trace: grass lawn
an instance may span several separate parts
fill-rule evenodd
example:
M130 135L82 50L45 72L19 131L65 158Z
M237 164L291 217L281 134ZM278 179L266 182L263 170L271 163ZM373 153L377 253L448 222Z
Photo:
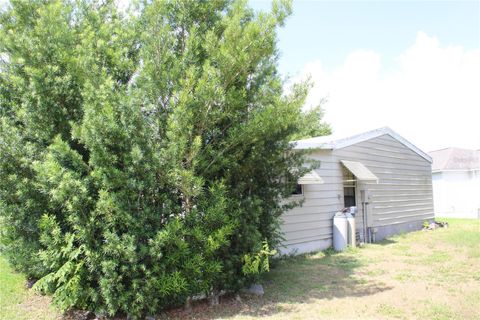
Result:
M160 318L223 319L317 319L321 318L330 319L480 319L480 220L449 220L450 228L431 231L421 231L397 236L376 244L369 245L338 254L332 254L324 252L277 261L275 266L263 282L265 294L262 298L242 296L242 301L237 301L231 297L223 297L219 306L210 307L204 302L195 304L192 313L187 313L182 310L171 310ZM0 258L0 319L54 319L60 316L48 305L48 298L37 296L24 289L24 277L13 272Z
M31 290L25 289L26 281L23 275L13 272L5 259L0 255L0 319L5 320L10 319L14 320L53 319L57 319L61 317L49 303L50 299L48 297L37 295Z

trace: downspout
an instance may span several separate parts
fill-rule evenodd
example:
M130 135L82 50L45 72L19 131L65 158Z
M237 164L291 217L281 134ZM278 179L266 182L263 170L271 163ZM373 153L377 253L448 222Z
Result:
M367 243L371 243L371 241L370 228L366 227L368 226L368 222L367 205L369 204L368 199L367 191L365 190L361 190L361 194L363 217L363 226L364 242Z
M366 243L370 242L369 241L367 234L367 225L366 202L364 201L362 201L362 212L363 218L363 234L364 242Z

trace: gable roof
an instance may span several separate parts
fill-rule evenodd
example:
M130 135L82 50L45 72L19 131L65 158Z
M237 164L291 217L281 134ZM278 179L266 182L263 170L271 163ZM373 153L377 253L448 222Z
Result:
M346 147L384 135L388 135L395 139L431 163L432 159L429 155L405 139L388 127L384 127L348 137L340 137L333 135L316 137L294 141L292 141L295 150L322 149L332 150Z
M432 171L459 170L476 170L480 169L480 150L475 150L456 148L447 148L430 152L429 153L433 160Z

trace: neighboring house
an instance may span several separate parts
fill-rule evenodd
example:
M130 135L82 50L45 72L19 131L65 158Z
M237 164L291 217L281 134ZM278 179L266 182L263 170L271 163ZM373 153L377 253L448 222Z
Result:
M326 249L332 245L332 220L335 213L345 207L356 206L358 210L356 217L357 240L368 242L374 242L397 233L421 229L423 222L434 218L431 167L431 157L387 127L346 138L337 140L332 136L325 136L295 141L295 150L311 150L310 157L320 161L320 167L299 180L299 185L292 199L303 200L303 205L286 212L282 217L281 229L285 239L280 248L281 253L301 253Z
M432 169L435 215L441 217L480 218L480 150L472 150L456 148L446 148L429 153L433 160Z

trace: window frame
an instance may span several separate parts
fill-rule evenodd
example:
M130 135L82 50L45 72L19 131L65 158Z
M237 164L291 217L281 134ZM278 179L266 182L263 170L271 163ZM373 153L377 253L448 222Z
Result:
M295 189L292 193L291 196L296 197L303 197L304 195L304 185L302 184L297 183L296 185L297 185ZM300 193L297 193L298 190L300 190Z

